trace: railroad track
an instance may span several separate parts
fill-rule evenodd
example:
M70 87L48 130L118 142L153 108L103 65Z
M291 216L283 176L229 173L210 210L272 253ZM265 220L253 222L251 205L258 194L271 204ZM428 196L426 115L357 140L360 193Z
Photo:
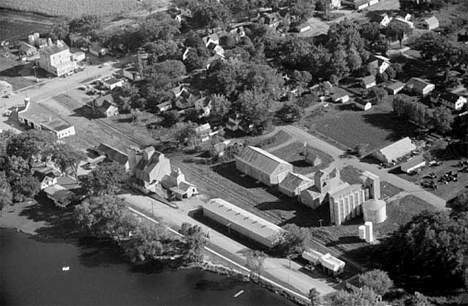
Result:
M234 199L243 205L245 209L250 211L253 213L263 215L268 220L276 224L279 224L285 221L285 220L275 215L275 214L260 210L253 205L252 201L240 196L215 180L209 178L203 175L181 162L172 159L171 163L182 170L183 172L188 173L200 180L210 184L223 193ZM348 264L360 271L364 271L364 269L357 263L345 257L341 257L343 252L334 248L327 247L320 239L313 237L309 237L308 244L314 249L324 254L329 253L336 257L340 257ZM139 140L131 136L127 135L100 119L96 119L102 124L135 143L136 145L140 146L144 145Z

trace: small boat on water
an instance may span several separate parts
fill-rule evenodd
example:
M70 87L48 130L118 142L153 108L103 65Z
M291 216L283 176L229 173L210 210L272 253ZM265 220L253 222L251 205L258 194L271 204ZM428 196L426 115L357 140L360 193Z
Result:
M62 271L69 271L70 267L68 266L64 266L63 268L62 266Z

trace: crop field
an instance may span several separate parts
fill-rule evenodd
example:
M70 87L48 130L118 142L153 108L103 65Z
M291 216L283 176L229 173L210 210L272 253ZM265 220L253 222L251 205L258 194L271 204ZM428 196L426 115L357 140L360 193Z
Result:
M368 144L367 150L371 151L389 144L406 136L411 136L413 131L415 131L414 126L408 122L399 119L390 111L377 107L367 111L363 111L355 109L351 105L347 105L347 110L336 110L328 112L320 117L315 117L311 123L310 128L319 132L341 144L350 148L353 148L360 144Z
M20 11L32 12L50 16L71 17L71 18L78 17L85 14L89 14L101 16L108 16L130 11L138 6L138 0L71 0L2 0L0 3L0 7ZM158 0L147 0L156 2Z

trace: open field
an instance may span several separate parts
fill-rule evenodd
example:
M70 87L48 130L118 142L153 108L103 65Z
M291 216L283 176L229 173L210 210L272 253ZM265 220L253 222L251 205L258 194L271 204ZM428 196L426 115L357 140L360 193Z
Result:
M311 119L309 125L312 130L316 130L341 144L350 148L353 148L360 144L368 144L367 150L372 151L389 144L406 136L411 136L413 131L415 130L413 125L396 117L393 113L385 108L379 107L375 107L367 111L362 111L349 104L344 105L339 105L334 109L332 108L322 116Z
M8 58L0 57L0 80L5 81L9 83L13 86L13 92L35 84L32 80L29 80L21 76L21 74L28 74L30 73L29 69L30 65L25 65Z
M309 148L310 151L315 153L320 159L321 163L315 167L306 162L304 158L304 152L305 148L303 143L299 142L295 142L285 147L272 152L271 153L276 156L282 159L287 161L292 164L294 168L294 172L305 175L313 173L328 166L333 160L331 156L317 149L310 147Z
M92 14L102 16L106 16L123 12L128 11L136 7L138 3L136 0L102 0L98 1L88 0L3 0L0 7L20 11L32 12L51 16L74 17L78 17L85 14Z
M2 9L0 11L0 40L14 41L22 39L27 39L27 35L31 34L35 32L42 33L48 32L57 18L51 17L39 16L34 14L23 12L19 12ZM5 1L0 1L0 8L4 2Z

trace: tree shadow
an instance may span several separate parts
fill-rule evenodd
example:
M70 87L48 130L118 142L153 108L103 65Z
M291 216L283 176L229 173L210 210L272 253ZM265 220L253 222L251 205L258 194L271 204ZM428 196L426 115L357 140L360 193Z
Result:
M401 119L392 112L390 113L372 113L364 114L363 118L365 122L370 124L381 129L391 131L391 132L386 138L386 140L395 141L407 136L412 137L416 137L417 135L416 131L417 127L409 122Z
M351 244L361 244L364 242L356 236L345 236L343 237L339 237L339 239L332 242L326 244L327 247L332 247L344 244L348 245Z

